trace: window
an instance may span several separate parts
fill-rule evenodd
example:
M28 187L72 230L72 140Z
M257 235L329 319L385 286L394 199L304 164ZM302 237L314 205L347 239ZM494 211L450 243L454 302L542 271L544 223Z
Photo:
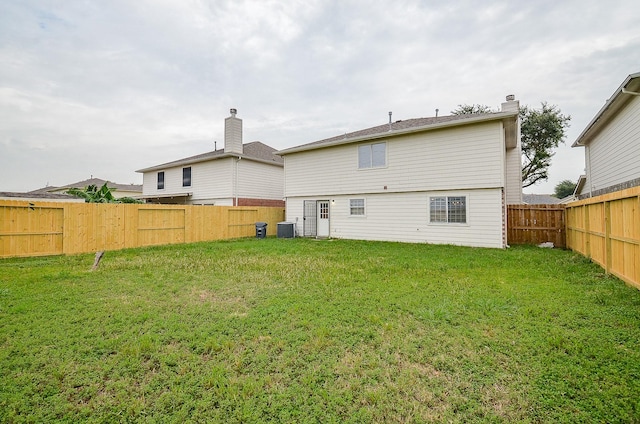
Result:
M372 144L358 146L358 165L359 169L382 167L386 166L386 143L378 143Z
M187 187L191 186L191 167L185 167L187 168L183 168L183 187Z
M157 173L157 189L159 190L164 189L164 178L165 176L164 171L162 171Z
M353 216L364 216L365 214L365 200L363 199L350 199L350 215Z
M430 197L430 222L435 223L466 223L466 196L440 196L438 197Z

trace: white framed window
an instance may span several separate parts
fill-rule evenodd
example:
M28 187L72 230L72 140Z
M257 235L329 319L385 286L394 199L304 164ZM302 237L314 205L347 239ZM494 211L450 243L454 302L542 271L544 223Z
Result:
M164 189L165 181L165 175L164 171L161 171L157 173L157 189L160 190Z
M190 187L191 185L191 167L187 167L183 168L183 187Z
M365 199L359 198L357 199L350 199L349 202L350 212L350 216L364 216L365 214Z
M381 143L367 144L358 146L358 165L359 169L386 167L386 142Z
M430 223L467 223L467 201L466 196L433 196L429 198L429 205Z

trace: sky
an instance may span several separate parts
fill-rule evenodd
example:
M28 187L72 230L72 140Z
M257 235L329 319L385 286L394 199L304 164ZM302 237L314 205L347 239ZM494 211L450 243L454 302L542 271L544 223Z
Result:
M460 104L482 104L496 108L512 93L520 103L538 109L543 101L556 106L571 119L565 142L556 151L547 181L524 189L526 193L552 193L556 184L565 179L576 181L584 171L584 149L569 147L628 75L640 71L640 3L636 0L433 1L321 0L0 0L0 191L29 191L48 186L60 186L94 177L122 184L142 184L142 175L135 170L213 150L224 146L224 120L235 107L244 125L244 142L260 141L278 150L386 123L391 110L394 120L450 114Z

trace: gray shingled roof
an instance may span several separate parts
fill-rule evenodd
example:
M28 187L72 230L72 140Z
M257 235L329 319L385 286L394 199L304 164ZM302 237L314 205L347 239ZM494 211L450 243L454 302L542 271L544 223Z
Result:
M41 199L45 200L49 199L54 200L70 200L77 199L79 198L69 195L65 194L43 193L37 193L31 192L27 193L15 192L0 192L0 198L4 197L9 198L20 198Z
M46 193L57 190L75 188L82 189L90 185L94 185L101 188L106 182L108 187L114 190L118 190L137 191L142 192L142 185L130 184L119 184L97 178L91 178L86 180L81 181L61 186L49 186L28 192L30 194Z
M523 194L523 202L530 205L539 204L560 204L561 200L551 195L545 194Z
M434 129L451 126L468 124L478 122L517 116L517 112L496 112L494 113L452 115L437 117L413 118L415 119L402 120L348 133L282 150L277 153L282 154L292 153L297 151L310 150L327 146L343 144L360 141L372 138L379 138L388 135L396 135L418 131Z
M193 156L154 166L138 170L135 172L147 172L172 167L185 165L212 160L215 160L230 157L240 157L252 160L283 166L283 159L275 154L277 150L265 144L255 140L254 142L243 144L243 154L225 153L224 149L220 149Z

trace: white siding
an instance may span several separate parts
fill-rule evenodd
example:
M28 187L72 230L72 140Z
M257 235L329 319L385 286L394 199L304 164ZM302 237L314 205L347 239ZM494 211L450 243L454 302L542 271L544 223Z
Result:
M630 102L618 114L588 145L586 154L587 176L587 182L583 192L587 193L591 190L598 190L634 179L640 178L640 96L633 96Z
M157 175L159 171L148 172L144 173L143 180L143 193L145 196L150 195L167 195L187 192L192 194L191 201L195 203L211 203L216 201L216 199L233 198L232 181L233 161L232 157L213 161L198 163L190 165L168 168L164 170L165 176L165 187L162 191L157 189ZM182 187L182 169L191 165L191 187Z
M284 167L271 165L258 162L245 160L238 161L238 197L264 199L271 199L282 200L284 197Z
M502 229L502 189L477 189L473 190L370 194L364 195L338 195L325 198L330 200L330 236L336 238L446 244L499 248L504 247ZM467 196L467 224L429 223L429 196ZM303 200L323 200L315 197L295 197L286 199L286 221L297 223L297 235L303 234ZM350 198L365 198L365 216L349 216L349 202Z
M522 157L520 143L518 143L518 148L507 149L505 153L506 169L506 182L505 191L507 204L522 204Z
M396 192L504 187L505 174L503 130L501 122L491 122L387 138L387 166L383 168L358 169L358 144L354 144L285 155L285 191L287 197L300 196L315 196L357 193Z

